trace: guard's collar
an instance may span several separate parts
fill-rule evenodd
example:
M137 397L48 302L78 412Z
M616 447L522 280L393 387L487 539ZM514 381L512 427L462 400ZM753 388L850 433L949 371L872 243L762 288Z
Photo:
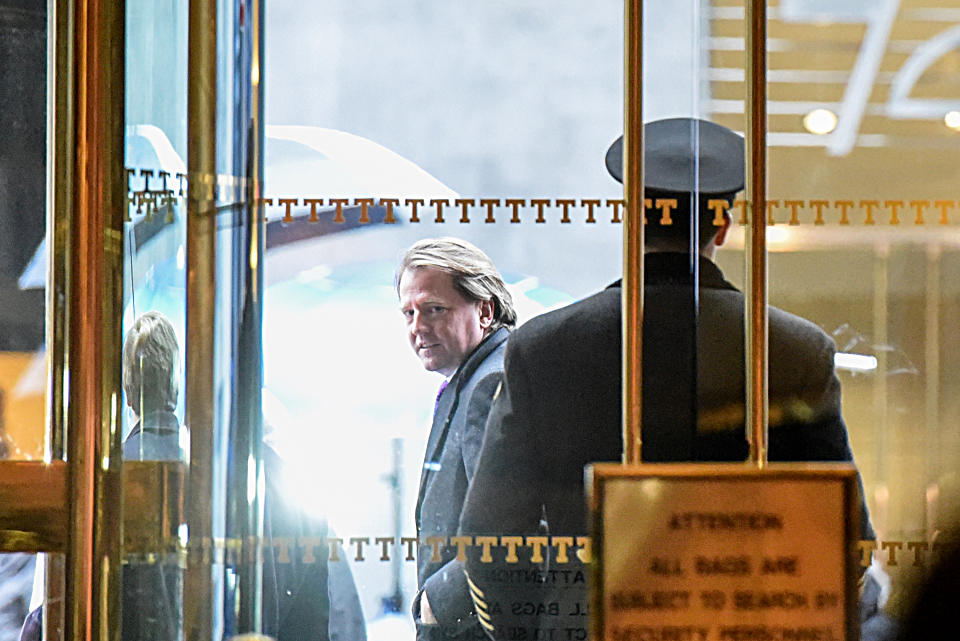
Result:
M670 285L690 285L693 279L689 254L676 252L650 252L644 256L644 272L645 286ZM726 280L718 266L706 257L698 255L699 283L700 288L724 289L737 290L734 286ZM622 287L622 280L618 280L609 287Z

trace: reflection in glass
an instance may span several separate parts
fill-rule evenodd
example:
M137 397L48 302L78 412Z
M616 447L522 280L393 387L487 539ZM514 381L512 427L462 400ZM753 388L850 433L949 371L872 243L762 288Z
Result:
M3 81L0 85L0 131L4 131L0 154L0 299L4 304L0 316L0 459L40 459L44 454L46 367L45 325L46 245L44 238L46 227L46 85L47 9L43 3L26 6L0 3L0 57L4 62Z
M132 517L125 530L122 599L122 639L173 641L183 638L183 558L172 538L183 515L170 509L182 487L171 493L168 479L182 478L189 432L183 422L183 396L182 378L185 338L185 203L182 197L186 172L186 67L187 40L186 5L164 0L129 4L126 13L126 81L124 163L127 170L127 213L124 234L124 301L122 363L123 402L124 513Z

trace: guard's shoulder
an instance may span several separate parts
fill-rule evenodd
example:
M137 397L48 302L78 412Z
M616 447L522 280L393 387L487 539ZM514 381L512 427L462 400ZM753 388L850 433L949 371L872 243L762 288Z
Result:
M607 330L611 327L619 328L621 290L617 288L608 288L579 301L558 309L534 317L515 330L508 342L508 348L531 347L546 341L555 348L559 342L574 341L585 335L594 335L599 331Z
M833 351L835 343L832 338L822 329L811 321L786 311L773 307L769 307L769 322L771 346L776 342L787 346L791 346L808 353L812 351Z

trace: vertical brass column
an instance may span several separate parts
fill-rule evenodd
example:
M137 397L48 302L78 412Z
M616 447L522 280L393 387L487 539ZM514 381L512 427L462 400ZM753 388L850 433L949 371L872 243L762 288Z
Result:
M625 205L623 228L624 255L622 299L622 319L623 355L622 366L623 390L623 463L641 463L642 439L642 333L644 283L643 260L644 236L644 201L642 93L642 0L625 0L625 66L624 107L625 119L623 149L623 178Z
M46 252L48 269L45 294L46 316L45 339L48 353L46 435L44 446L44 459L47 463L64 459L68 408L67 362L69 329L67 325L70 311L69 281L70 229L73 218L73 182L75 141L73 91L75 81L73 47L74 24L73 5L69 0L58 0L48 5L47 26L47 185L46 203L48 238ZM46 558L43 638L49 641L61 641L64 637L64 619L65 566L63 556L48 554Z
M74 32L73 40L74 74L72 109L75 136L71 222L68 346L69 396L66 451L69 464L70 526L66 560L66 606L65 639L118 639L120 632L120 517L120 356L122 293L122 236L125 187L123 165L124 82L124 4L108 0L78 0L73 4Z
M876 458L874 502L871 508L871 516L878 538L883 539L890 531L890 524L894 522L890 513L891 508L889 483L893 475L887 461L890 422L888 396L889 357L887 349L877 349L876 354L878 363L873 380L873 402L875 410L875 454ZM879 242L874 246L873 265L873 301L872 308L873 340L876 345L884 346L888 344L889 325L890 273L890 246L885 242Z
M940 414L939 410L940 394L940 302L942 294L941 277L941 264L942 248L938 243L927 247L926 258L926 299L924 319L925 333L924 381L925 387L925 412L923 444L923 455L926 466L924 479L926 500L925 505L927 511L925 517L927 535L931 536L934 531L934 524L931 518L936 508L931 490L936 484L941 471L939 434Z
M47 434L44 457L46 461L62 460L64 456L67 403L65 382L66 372L67 329L66 322L69 317L68 274L68 255L70 244L70 225L73 202L73 154L75 147L72 89L75 80L73 50L73 6L66 0L58 0L48 11L47 120L47 228L50 232L47 253L46 309L49 320L45 329L49 361L47 385Z
M74 76L73 37L74 30L73 5L69 0L58 0L48 6L47 26L47 172L46 219L48 228L46 298L47 320L45 329L48 358L47 387L46 437L44 447L44 460L48 463L65 458L65 435L69 405L68 400L67 370L69 302L69 268L70 228L73 217L73 181L75 140L73 97ZM43 638L49 641L62 641L64 632L65 567L63 556L46 554Z
M749 156L747 168L747 192L751 215L747 229L746 258L746 270L748 281L746 296L746 350L747 434L750 445L750 461L762 468L767 464L768 397L768 336L766 225L766 143L767 121L766 96L766 0L747 0L747 17L746 42L747 58L746 133Z
M215 0L191 0L189 5L188 98L188 172L189 183L186 234L186 269L187 273L185 422L190 432L190 462L187 492L188 560L184 588L184 622L186 639L190 641L208 641L212 639L213 591L211 570L213 557L212 540L214 373L215 281L215 210L214 193L216 169L216 41L217 13Z

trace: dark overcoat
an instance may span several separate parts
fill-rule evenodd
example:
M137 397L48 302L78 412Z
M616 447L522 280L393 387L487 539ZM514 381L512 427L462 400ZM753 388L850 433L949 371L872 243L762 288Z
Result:
M429 536L447 539L456 535L462 506L474 474L482 443L484 429L494 394L501 382L505 349L510 331L502 327L486 338L463 362L439 396L425 453L416 512L417 529L420 540L418 560L418 593L413 605L414 617L417 623L418 639L470 639L485 638L477 623L462 564L456 560L456 546L428 542ZM425 590L439 626L425 626L420 623L419 602Z
M470 535L587 535L583 470L588 463L621 460L621 289L618 283L587 299L531 320L512 335L505 359L504 385L491 411L481 458L462 514L461 531ZM749 455L744 430L744 297L709 259L699 259L699 307L691 287L689 258L685 254L656 253L646 256L643 334L643 461L742 461ZM821 329L801 318L771 307L769 313L770 461L853 461L847 433L841 414L840 385L834 369L834 343ZM481 617L486 628L496 628L495 638L529 639L568 634L569 638L586 638L586 572L573 556L568 564L541 565L538 572L517 572L523 564L481 563L475 553L467 559L467 571L486 610ZM862 536L872 538L872 530L866 517Z

